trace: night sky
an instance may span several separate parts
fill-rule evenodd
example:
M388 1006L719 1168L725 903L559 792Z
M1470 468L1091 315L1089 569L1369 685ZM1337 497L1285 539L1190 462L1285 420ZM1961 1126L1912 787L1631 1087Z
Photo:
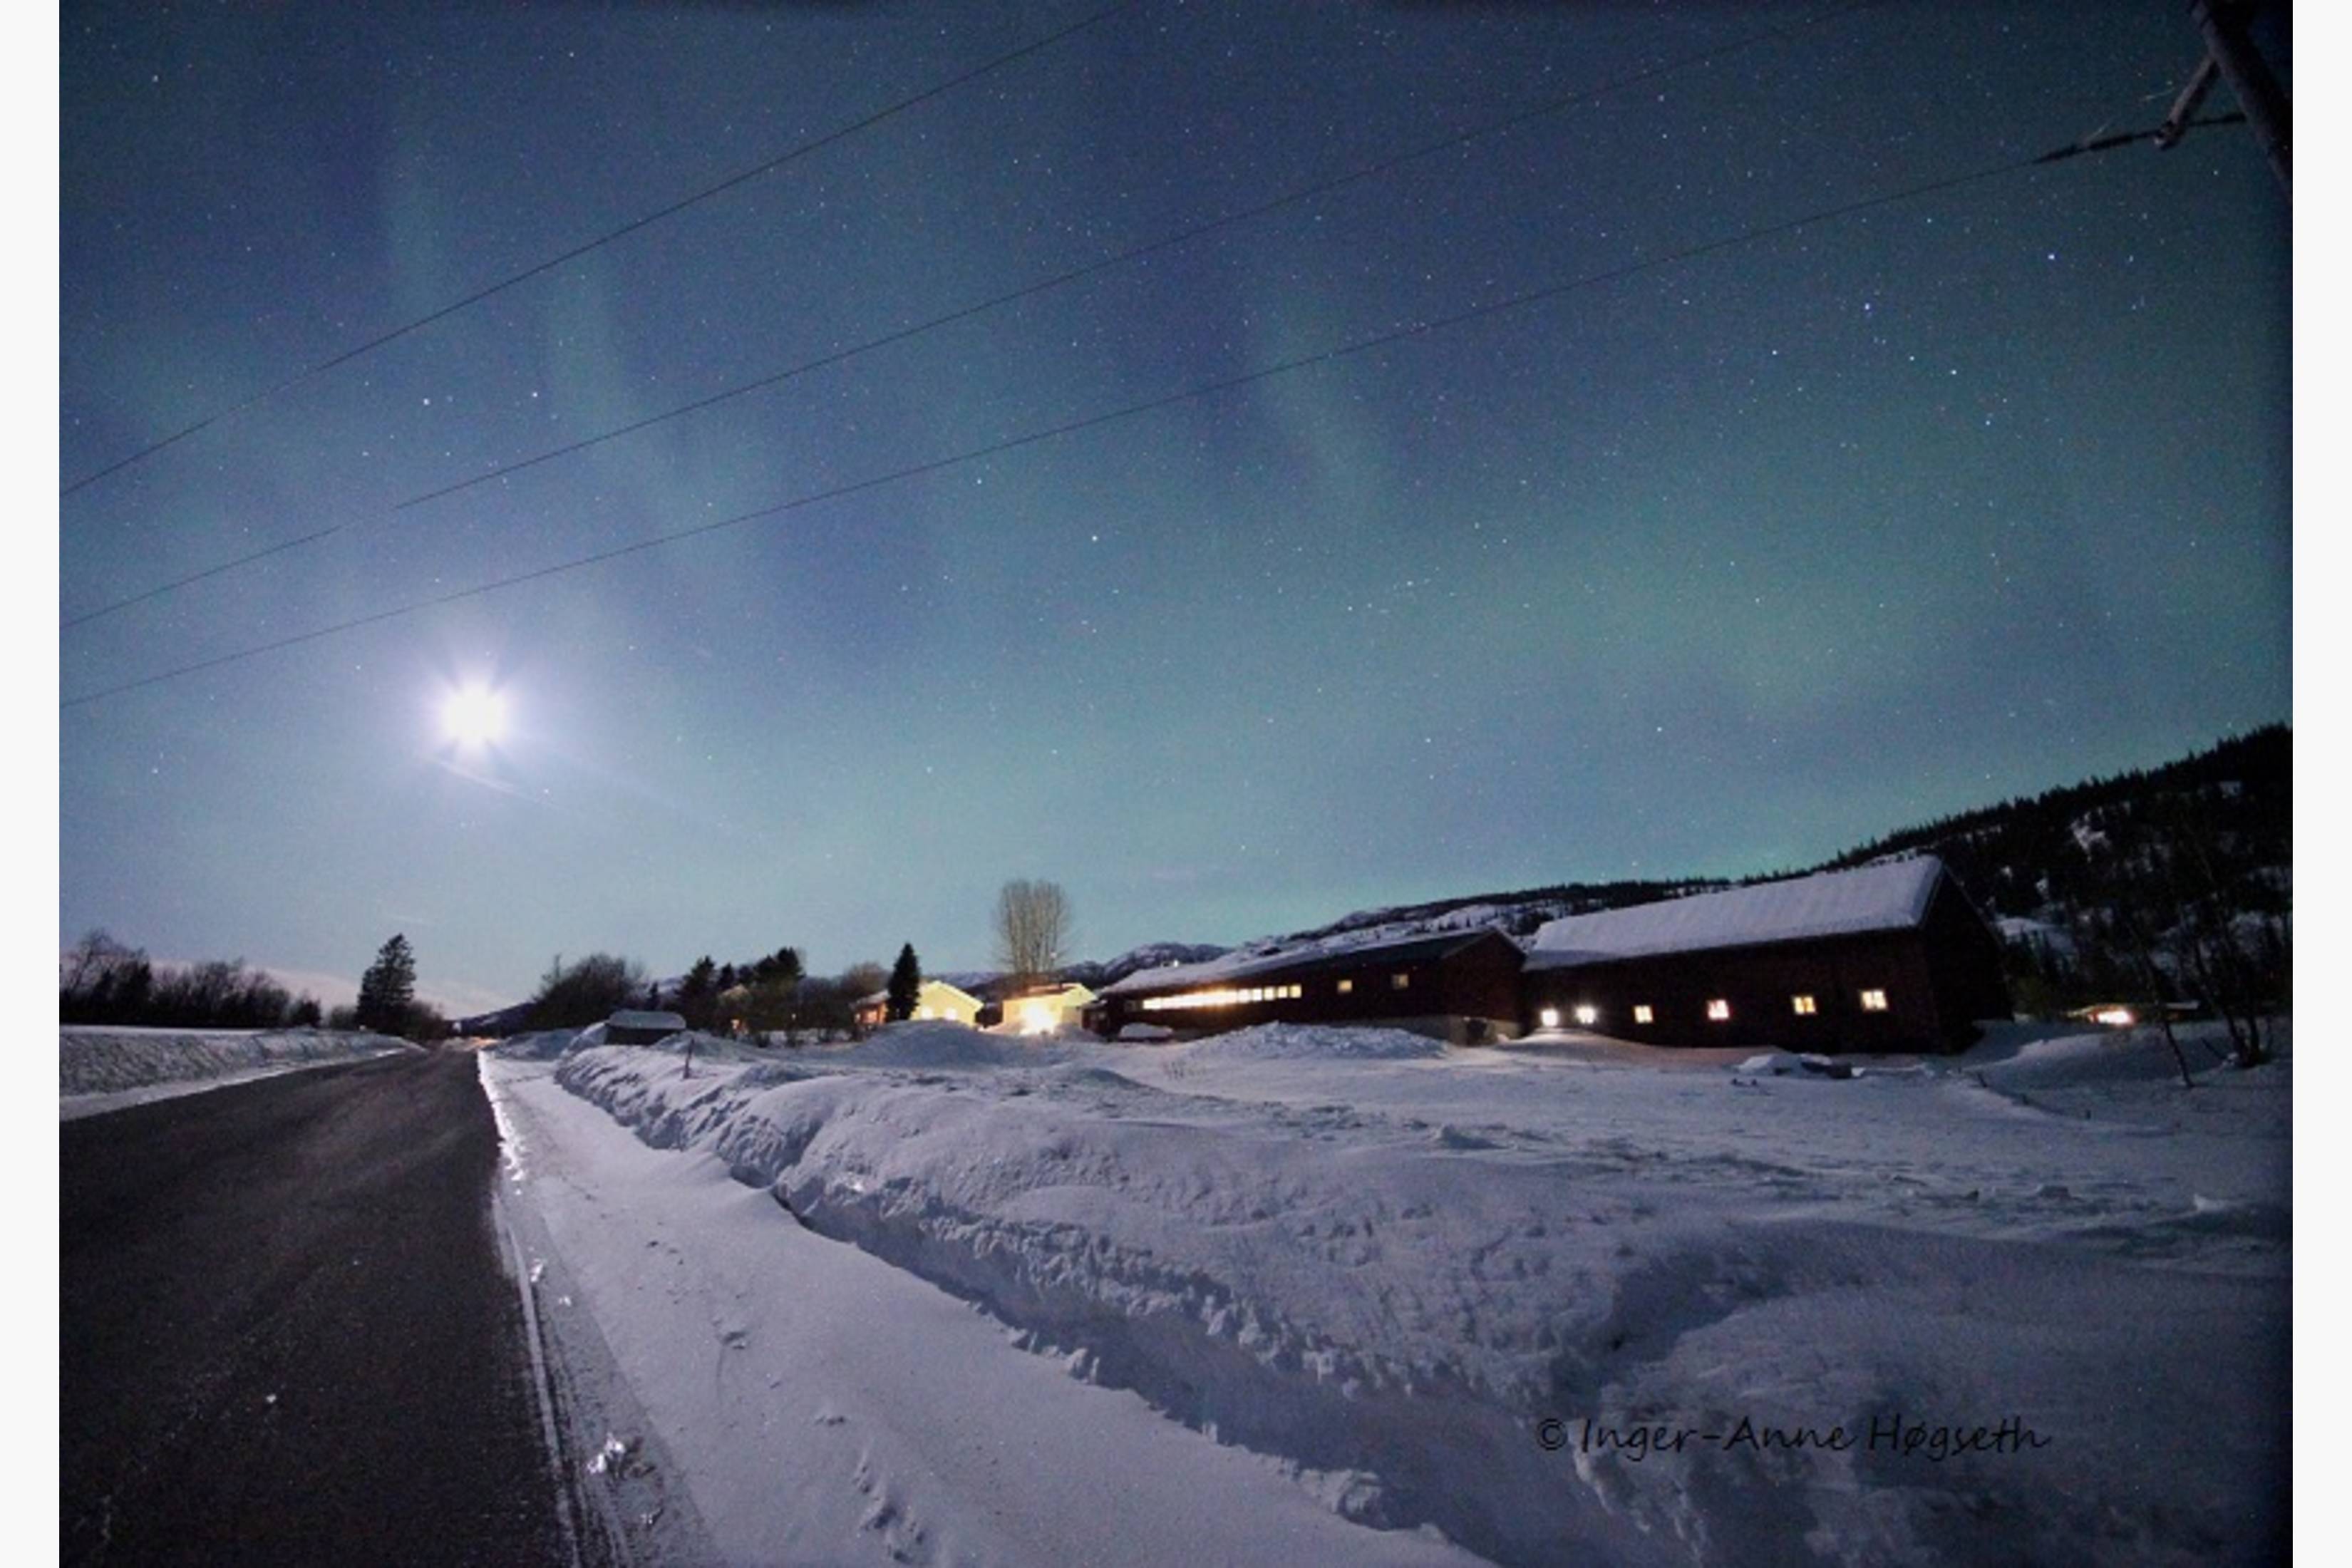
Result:
M242 408L309 368L1087 19L1106 3L163 7L69 5L60 26L60 485L71 485L215 414L222 417L59 501L59 941L99 924L163 960L242 956L339 1001L389 934L411 938L423 994L461 1012L521 998L553 955L617 951L664 974L795 944L819 973L914 946L933 971L987 966L994 891L1013 876L1063 883L1087 957L1159 940L1231 942L1383 903L1567 880L1783 869L1935 816L2171 757L2290 713L2289 202L2242 124L2023 168L1791 228L1790 222L2158 122L2202 50L2184 4L1475 5L1145 0ZM401 503L730 389L906 333L761 390L417 505ZM1378 164L1385 170L928 331L906 330ZM753 520L226 662L226 657L755 511ZM487 747L446 739L444 700L477 680L503 693L511 727ZM113 610L121 601L325 529L326 536Z

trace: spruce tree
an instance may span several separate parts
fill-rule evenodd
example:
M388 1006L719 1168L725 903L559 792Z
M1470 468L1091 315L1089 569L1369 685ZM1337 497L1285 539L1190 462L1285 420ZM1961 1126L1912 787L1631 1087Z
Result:
M355 1019L360 1028L395 1035L409 1026L415 999L415 965L413 952L404 934L396 934L383 945L373 963L361 978Z
M921 972L911 943L903 945L889 975L887 987L887 1017L892 1021L903 1021L911 1017L916 1007L921 983Z
M692 1029L706 1030L711 1026L715 1017L719 990L717 967L712 958L706 954L697 961L683 979L676 997L676 1009Z

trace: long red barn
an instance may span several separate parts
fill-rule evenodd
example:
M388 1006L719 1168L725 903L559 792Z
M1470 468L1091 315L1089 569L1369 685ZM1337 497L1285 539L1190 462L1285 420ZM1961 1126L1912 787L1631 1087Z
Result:
M1958 1049L1975 1037L1975 1020L2011 1016L1999 940L1937 858L1921 857L1552 921L1539 930L1527 958L1522 984L1528 1018L1534 1026L1577 1026L1623 1039L1684 1046L1777 1046L1802 1052Z

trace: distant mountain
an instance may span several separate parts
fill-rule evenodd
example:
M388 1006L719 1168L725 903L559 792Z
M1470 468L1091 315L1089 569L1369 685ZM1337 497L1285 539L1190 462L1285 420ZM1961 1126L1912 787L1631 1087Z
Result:
M1199 963L1223 955L1231 949L1219 945L1160 942L1139 946L1104 963L1084 962L1064 967L1063 978L1098 991L1136 972L1179 963Z

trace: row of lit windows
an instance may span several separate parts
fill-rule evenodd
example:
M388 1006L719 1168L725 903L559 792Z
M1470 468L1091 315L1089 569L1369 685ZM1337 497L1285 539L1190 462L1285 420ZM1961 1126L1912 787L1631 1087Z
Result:
M1871 988L1858 992L1859 1007L1864 1012L1885 1012L1890 1005L1884 989ZM1732 1015L1728 998L1714 998L1706 1003L1706 1016L1713 1022L1728 1021ZM1818 1001L1813 994L1795 994L1790 998L1793 1014L1812 1016L1818 1014ZM1575 1007L1573 1015L1578 1025L1590 1027L1599 1021L1599 1009L1590 1005ZM1649 1005L1635 1005L1631 1008L1633 1023L1645 1025L1654 1023L1654 1008ZM1562 1020L1559 1009L1549 1007L1540 1011L1539 1023L1545 1028L1557 1028Z
M1300 998L1304 989L1298 984L1206 991L1182 994L1142 998L1139 1006L1144 1010L1162 1010L1179 1008L1218 1007Z
M1303 997L1303 985L1294 984L1285 985L1217 990L1146 998L1139 1004L1143 1010L1183 1009L1227 1006ZM1412 976L1409 972L1394 972L1388 977L1391 989L1398 991L1409 989ZM1338 978L1333 988L1338 995L1349 995L1356 990L1354 977Z

